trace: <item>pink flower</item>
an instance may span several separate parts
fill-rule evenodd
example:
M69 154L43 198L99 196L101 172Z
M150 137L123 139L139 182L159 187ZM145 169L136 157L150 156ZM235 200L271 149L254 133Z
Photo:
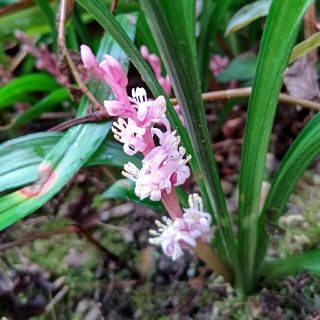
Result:
M128 82L127 76L122 66L116 59L109 55L105 55L103 60L99 65L94 55L89 47L85 45L81 45L81 55L85 68L90 72L98 79L103 79L108 85L112 90L115 96L122 104L126 106L130 105L127 94L126 89Z
M136 183L135 193L140 199L149 198L154 201L160 201L162 192L170 193L173 187L183 184L190 175L190 170L186 163L192 158L189 156L184 159L185 153L185 149L182 147L178 147L181 138L176 136L176 132L162 132L158 129L153 129L152 132L158 136L160 145L152 149L145 157L142 161L142 167L140 170L131 163L130 163L124 167L123 175L132 180Z
M108 113L113 116L120 116L124 118L132 118L136 123L140 127L146 128L151 126L156 123L161 123L168 127L169 123L165 116L166 108L166 99L162 96L157 97L155 100L148 100L146 92L144 88L136 88L132 89L132 98L130 97L127 99L133 104L125 105L120 101L113 100L111 101L104 101L104 105Z
M155 100L148 100L146 92L144 88L138 88L132 89L132 98L128 98L134 104L132 105L137 111L136 118L139 126L144 127L149 127L156 123L160 123L167 124L166 115L165 117L166 107L166 99L162 96L157 97Z
M143 139L146 130L144 128L138 127L136 123L131 119L129 118L127 122L123 119L119 117L118 122L113 122L112 130L114 133L114 137L120 142L124 143L124 151L129 155L133 155L138 152L142 152L146 149L146 144Z
M196 238L201 238L202 241L207 241L209 242L212 237L212 234L210 226L212 221L211 215L207 212L203 212L203 204L202 199L197 193L190 195L188 200L190 208L184 209L184 213L183 217L184 221L188 224L188 229L191 234Z
M39 48L35 46L33 39L24 33L20 31L15 31L15 37L23 43L23 49L30 54L36 59L36 68L38 69L47 71L50 74L54 76L57 81L62 85L69 85L70 83L68 76L64 75L58 68L58 57L54 53L50 52L49 48L45 44L41 44Z
M183 217L172 220L166 217L163 217L163 223L156 221L159 230L149 230L152 238L148 239L150 243L161 246L164 253L168 256L172 257L173 262L174 261L183 255L183 249L191 249L195 248L197 240L206 241L210 241L212 237L212 234L210 226L211 222L211 216L207 213L203 211L202 198L197 194L189 195L189 200L190 208L185 210Z
M140 50L141 54L146 61L148 62L156 77L159 82L168 96L170 96L172 87L170 79L168 75L167 74L164 78L161 74L161 63L160 59L157 55L149 53L149 49L145 46L141 46Z
M161 246L163 251L167 256L171 257L173 261L183 256L183 249L188 247L193 248L197 245L193 237L186 231L180 229L180 220L182 219L177 219L174 221L166 217L162 217L164 223L157 220L156 223L158 227L158 231L154 230L150 230L150 233L153 237L148 240L152 244Z
M226 57L221 56L217 54L215 54L211 57L210 64L210 69L212 72L214 76L218 76L220 74L228 67L229 63L229 58L225 56Z

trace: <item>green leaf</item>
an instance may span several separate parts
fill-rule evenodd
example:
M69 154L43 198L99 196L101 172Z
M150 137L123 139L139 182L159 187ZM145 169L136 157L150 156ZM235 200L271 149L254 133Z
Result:
M287 276L292 275L299 272L306 271L312 272L320 275L320 250L311 250L313 251L306 252L300 255L288 257L289 258L275 260L266 262L263 268L263 275L267 281L274 278Z
M135 191L135 183L128 179L121 179L115 182L115 183L99 196L94 200L94 206L100 206L103 201L115 199L127 200L135 202L144 206L146 206L157 211L164 211L164 208L161 202L157 201L152 201L149 199L140 200L140 198L136 196Z
M46 20L42 14L40 9L37 7L31 7L31 8L20 10L11 14L1 17L0 18L0 39L1 41L8 37L12 37L15 30L20 30L32 35L43 33L50 31L49 25L47 24Z
M159 55L159 53L158 49L151 32L146 20L145 16L143 12L142 11L139 15L137 26L137 36L136 43L139 48L143 45L145 45L149 50L149 51L158 55Z
M241 257L244 281L241 285L246 293L253 289L257 278L255 262L256 250L259 250L258 243L257 225L259 214L259 203L268 145L277 105L278 97L282 84L282 75L288 63L291 51L298 32L301 20L312 0L274 0L271 7L263 34L258 60L257 70L249 103L244 138L244 142L241 161L239 188L239 207L238 214L239 236L239 257Z
M291 55L289 63L291 63L308 53L313 50L320 46L320 32L318 32L314 34L307 39L303 41L294 47Z
M110 122L94 124L93 123L80 125L69 129L68 131L54 148L49 153L41 164L38 174L39 178L32 186L19 190L4 197L0 198L0 230L1 230L36 210L53 197L88 160L91 156L99 147L102 143L111 126L111 120ZM122 62L126 59L124 52L120 49L118 45L111 40L109 35L103 37L98 55L98 59L102 58L104 53L108 53L116 57ZM110 89L105 86L102 88L100 84L96 84L92 90L98 99L105 99L110 93ZM135 24L128 24L128 19L125 15L118 18L121 24L122 22L132 38L135 32ZM89 104L86 97L84 97L79 108L79 115L84 115ZM113 50L106 51L106 47Z
M39 133L28 135L11 140L8 141L0 145L0 161L2 164L0 167L0 192L32 183L37 179L37 170L41 162L63 135L59 133L53 133Z
M246 5L239 10L234 15L230 20L227 26L225 34L228 35L243 28L248 25L252 22L260 18L268 15L272 0L259 0Z
M164 0L160 2L156 1L141 0L141 4L152 32L154 36L167 71L170 77L173 88L183 114L194 152L195 159L199 165L203 182L201 181L200 187L203 195L208 195L210 206L208 209L213 213L212 207L214 210L214 218L219 227L218 248L223 255L225 255L229 262L237 269L237 261L235 261L235 243L229 215L221 185L217 165L213 155L212 148L206 121L205 112L201 95L200 81L198 71L196 55L195 32L195 2L191 1L175 0L177 1ZM175 18L179 15L179 19Z
M229 82L233 80L242 81L246 81L252 79L255 75L257 63L257 57L254 53L250 55L242 56L237 57L231 61L227 68L220 74L216 77L217 82L225 83Z
M20 97L27 93L36 92L49 92L59 87L59 84L55 81L53 77L48 75L44 73L32 73L34 74L26 75L22 76L9 82L0 89L0 108L7 107L17 102L22 102Z
M0 192L27 185L36 181L38 176L37 170L40 164L59 141L63 137L64 133L52 132L43 132L39 133L31 134L25 136L10 140L0 145L0 161L2 164L0 168ZM125 163L132 162L139 167L141 163L141 159L138 155L130 156L124 153L122 145L111 141L107 138L106 140L92 156L84 166L105 165L123 168Z
M316 157L320 154L320 113L318 113L300 133L285 155L277 172L273 179L264 208L259 218L259 248L257 251L257 261L261 264L268 247L269 239L264 230L264 226L268 218L275 222L277 221L280 215L284 213L285 207L288 200L297 183L305 171ZM271 219L268 217L268 213L271 209L274 213Z
M65 101L70 100L70 96L68 90L65 88L61 88L54 91L44 98L37 103L33 106L29 108L15 119L13 127L18 127L27 123L36 118L44 112L51 110L55 105L60 104Z
M202 82L202 90L205 91L207 90L207 84L209 76L210 71L209 66L210 57L213 50L213 47L216 42L216 35L226 14L229 7L232 3L232 0L221 0L217 1L203 1L203 7L200 21L201 25L198 47L198 57L200 74L200 78Z
M41 10L43 15L50 27L54 34L55 32L56 34L56 20L54 11L47 0L37 0L35 1Z

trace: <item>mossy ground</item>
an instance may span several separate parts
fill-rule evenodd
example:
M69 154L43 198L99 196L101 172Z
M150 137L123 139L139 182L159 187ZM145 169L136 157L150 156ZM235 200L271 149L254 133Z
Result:
M140 281L132 276L128 270L120 268L115 261L108 259L89 242L77 233L62 233L46 239L39 239L6 251L0 261L0 271L14 282L14 270L26 268L38 272L44 280L53 285L45 290L35 282L30 284L20 291L16 298L21 303L42 293L45 305L52 303L51 307L34 319L93 319L228 319L232 320L261 319L320 319L320 282L317 276L305 273L282 279L278 279L266 285L245 301L239 301L230 285L223 282L222 278L211 273L195 258L188 254L174 264L156 249L147 245L148 230L155 214L143 208L130 205L127 212L117 215L112 221L94 226L92 234L100 243L140 271L145 277L145 281ZM270 253L280 257L296 254L318 246L320 235L320 194L318 177L308 172L300 182L289 202L287 214L281 218L279 225L286 230L283 238L273 241ZM43 232L64 227L71 223L63 212L54 216L34 218L12 228L6 236L7 241L21 238L22 234ZM0 315L7 315L8 305L2 301L0 305ZM118 212L115 206L113 213ZM37 219L43 220L37 224ZM119 210L125 209L120 206Z

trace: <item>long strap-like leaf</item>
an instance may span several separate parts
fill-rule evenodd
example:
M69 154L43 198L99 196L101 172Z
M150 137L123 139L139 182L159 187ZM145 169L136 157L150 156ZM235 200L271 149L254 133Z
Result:
M243 284L244 291L250 291L254 285L255 279L255 256L257 244L257 224L259 213L259 203L266 156L272 126L276 110L278 97L282 83L282 76L287 64L297 34L301 19L313 0L273 0L264 31L258 59L257 71L249 104L244 137L244 143L242 155L239 188L239 211L238 215L239 233L239 257L242 261L242 269L245 280Z
M259 248L257 248L256 261L258 268L260 268L267 250L269 238L264 229L265 223L269 220L276 222L285 209L285 206L295 186L305 171L312 162L320 153L320 113L318 113L301 132L296 139L287 152L274 178L263 210L259 220L258 232L259 238Z
M39 177L39 180L29 188L25 188L0 198L0 230L3 229L33 212L44 204L56 194L88 160L91 156L99 147L104 140L111 126L111 121L105 123L80 125L69 130L47 156L40 166L44 171ZM108 53L114 56L124 64L128 65L127 57L118 45L111 39L109 35L103 37L98 55L98 59L103 57L103 53ZM110 89L104 85L100 84L96 84L92 89L98 99L102 100L107 99L110 94ZM132 38L135 33L135 23L127 16L123 16L119 18L121 23ZM83 114L89 105L87 99L83 97L79 110L79 115Z
M235 258L235 243L228 211L227 210L224 195L221 186L217 165L213 155L212 148L207 126L204 108L201 95L200 81L196 56L195 35L195 2L180 0L172 1L168 0L156 1L141 0L142 7L146 15L146 17L156 41L167 71L170 76L171 81L185 120L187 129L191 140L196 159L199 164L206 191L208 192L210 203L215 212L214 218L218 225L221 238L229 263L236 267L237 261Z

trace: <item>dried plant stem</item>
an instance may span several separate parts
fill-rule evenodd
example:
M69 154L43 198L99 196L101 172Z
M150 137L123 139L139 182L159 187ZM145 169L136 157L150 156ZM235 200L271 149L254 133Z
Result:
M206 263L206 265L218 274L224 277L225 280L230 283L232 282L233 278L232 274L230 270L227 266L216 253L211 246L207 243L201 242L202 241L197 241L197 245L195 249L194 250L195 254L204 262Z
M119 0L113 0L110 7L110 10L113 14L118 4Z
M14 3L6 6L0 9L0 16L4 16L19 10L25 9L34 5L33 0L24 0L17 3Z
M88 98L96 110L103 111L104 109L102 105L100 104L89 90L83 81L72 59L66 46L65 35L65 27L67 12L68 0L61 0L60 7L60 11L58 31L58 38L59 58L61 59L65 58L68 65L72 74L80 89Z
M313 4L311 4L304 17L304 35L306 39L310 37L317 32L317 28L316 11L316 6L314 2ZM307 54L307 56L310 62L316 64L317 60L317 49L313 50Z
M224 90L220 91L215 91L202 94L203 101L227 100L227 99L243 97L249 97L252 90L251 86L246 88ZM84 123L104 121L108 119L109 115L104 111L102 112L96 112L86 116L69 120L58 125L48 130L50 131L63 131L75 125ZM315 102L303 99L296 98L291 96L287 94L279 94L279 101L289 104L294 106L299 105L305 108L316 111L320 111L320 103ZM174 99L170 99L173 104L177 104L177 99L173 98Z
M208 92L201 95L204 101L227 100L233 98L249 97L251 95L252 89L251 87L244 87L246 88L231 89L225 90ZM279 101L285 103L292 105L299 105L306 108L311 110L320 111L320 103L294 97L287 94L279 94ZM177 99L171 99L172 104L177 104Z
M85 123L104 121L111 117L104 111L105 112L96 112L86 116L81 117L68 120L56 126L49 129L48 131L63 131L71 127L84 123Z

